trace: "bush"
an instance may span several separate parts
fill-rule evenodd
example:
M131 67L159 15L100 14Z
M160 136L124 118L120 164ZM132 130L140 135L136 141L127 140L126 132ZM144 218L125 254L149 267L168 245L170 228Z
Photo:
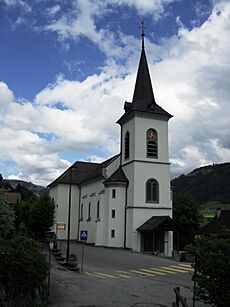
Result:
M33 240L24 236L17 236L8 241L4 240L0 240L0 253L1 257L0 268L0 283L5 289L6 293L10 293L13 289L17 292L31 291L37 287L47 276L48 265L44 257L38 251L37 243Z
M214 306L222 307L229 306L230 298L230 290L229 286L230 282L230 233L226 232L223 236L219 237L213 235L208 237L201 237L197 238L194 246L190 247L190 252L192 252L196 259L195 264L195 271L192 279L197 283L196 293L196 298Z
M13 233L14 229L14 223L15 217L13 209L5 202L1 194L0 196L0 237L5 238L7 238Z

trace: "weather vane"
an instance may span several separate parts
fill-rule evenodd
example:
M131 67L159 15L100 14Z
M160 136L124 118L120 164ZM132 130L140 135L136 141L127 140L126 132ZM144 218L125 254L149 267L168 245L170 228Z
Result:
M142 32L141 31L142 43L142 48L144 48L144 38L145 36L144 29L146 29L145 25L144 27L144 21L141 22L141 27L138 28L141 28Z

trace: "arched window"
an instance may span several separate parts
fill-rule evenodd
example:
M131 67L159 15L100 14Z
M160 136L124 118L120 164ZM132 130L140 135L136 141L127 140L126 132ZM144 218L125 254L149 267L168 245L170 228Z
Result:
M80 218L80 220L83 221L83 202L81 205Z
M128 130L125 135L125 149L124 158L127 159L129 158L130 150L130 136Z
M152 179L148 179L146 183L146 202L154 202L158 203L159 201L159 186L158 182L154 179L150 178Z
M97 220L101 219L100 218L100 202L98 199L97 206Z
M146 134L147 138L147 157L150 158L157 158L158 156L158 135L156 130L151 128L150 130L149 128Z
M91 202L89 202L88 209L88 217L87 221L90 221L91 219Z

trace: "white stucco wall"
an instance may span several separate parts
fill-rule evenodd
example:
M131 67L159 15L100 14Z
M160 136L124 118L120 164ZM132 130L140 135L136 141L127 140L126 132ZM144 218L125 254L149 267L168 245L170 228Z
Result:
M120 156L118 156L115 160L110 163L105 169L105 173L104 174L106 179L110 177L118 168L120 165Z
M101 179L96 181L86 183L81 186L81 200L80 204L83 204L83 221L80 221L80 230L88 230L88 238L87 243L95 244L98 239L101 244L103 240L102 236L103 228L104 212L105 208L101 192L105 189ZM100 222L97 218L97 205L98 199L100 202ZM90 219L88 219L88 213L89 203L91 203L91 210Z
M69 202L69 184L59 184L52 187L50 189L50 197L53 198L56 204L55 220L56 224L63 223L65 224L65 230L57 230L57 227L55 227L55 231L59 239L67 239L68 218ZM79 189L77 185L72 184L71 189L71 208L70 231L70 239L77 239L78 217L79 192Z
M124 235L125 213L125 207L126 191L126 187L124 186L111 185L105 189L108 194L108 217L107 215L108 223L108 246L113 247L124 247ZM112 199L112 190L115 189L116 193L116 197ZM113 238L111 235L111 231L114 230L115 235ZM115 210L115 216L113 219L112 214L112 210Z
M154 208L155 207L171 207L170 194L170 169L168 164L158 164L150 163L152 164L141 162L134 162L134 187L138 187L138 189L134 188L133 195L134 193L134 198L133 205L149 206L153 206L153 203L146 202L146 181L151 178L157 179L159 186L159 203L154 203Z
M137 228L141 226L143 224L153 216L168 216L172 217L172 211L169 209L158 209L151 207L153 208L140 209L142 208L128 208L127 210L128 216L132 216L133 218L132 232L127 237L127 247L129 247L136 251L140 251L140 232L137 231ZM172 242L169 242L170 247L171 246ZM170 240L173 238L171 237L168 239Z
M145 117L136 116L128 122L123 124L121 128L122 130L122 165L130 161L135 160L141 160L153 162L168 162L169 158L168 149L168 122L162 120ZM147 151L146 140L146 131L151 128L156 130L158 134L158 158L147 158L147 154L146 149ZM124 159L125 140L125 136L127 131L129 131L130 137L130 159Z
M142 117L136 117L134 118L135 124L135 159L140 160L138 159L142 160L154 162L155 159L158 162L168 162L169 158L168 153L168 122L166 121L159 120L146 118ZM157 159L151 158L147 158L146 153L147 146L146 145L146 133L148 129L149 129L152 128L156 130L158 134L158 157Z

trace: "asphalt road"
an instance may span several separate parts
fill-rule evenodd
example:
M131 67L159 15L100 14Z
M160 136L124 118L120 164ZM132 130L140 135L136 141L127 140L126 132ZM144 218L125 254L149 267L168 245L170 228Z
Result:
M59 265L54 258L52 258L51 273L50 306L61 307L83 306L86 307L101 306L105 307L116 306L122 307L137 306L143 307L154 306L172 306L172 302L175 301L175 295L172 289L179 285L182 295L187 298L188 305L192 307L192 292L193 284L191 278L192 270L189 263L179 263L169 259L157 257L152 255L136 253L128 250L106 248L90 246L84 246L84 261L83 272L79 273L69 271ZM82 245L78 243L71 243L70 253L78 255L79 267L81 269ZM196 307L204 305L196 302Z

